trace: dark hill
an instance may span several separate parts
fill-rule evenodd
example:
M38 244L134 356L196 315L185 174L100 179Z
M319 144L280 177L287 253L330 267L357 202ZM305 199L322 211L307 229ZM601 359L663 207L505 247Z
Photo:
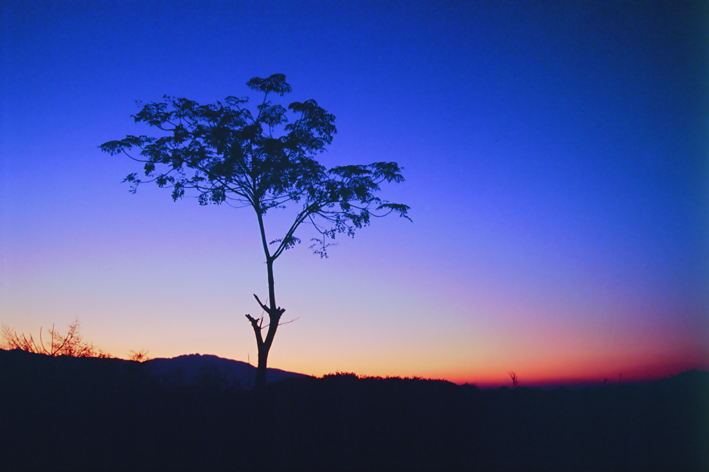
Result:
M244 362L222 358L212 355L191 354L179 356L174 358L158 358L150 360L144 363L147 372L159 378L164 385L182 385L213 383L230 387L238 387L248 389L253 388L256 375L256 367ZM269 368L267 376L268 383L290 378L307 377L303 374L290 372L279 369Z
M653 383L578 389L501 388L485 390L443 381L393 378L360 378L349 373L316 378L296 376L271 384L262 398L231 385L219 371L223 359L207 356L181 356L176 360L183 382L171 382L171 373L158 373L162 359L153 365L114 359L57 358L0 349L0 470L4 471L277 471L281 470L372 471L470 471L709 471L709 373L693 371Z
M244 362L222 358L212 355L189 354L171 358L156 358L142 363L114 358L75 358L60 356L55 358L39 354L28 353L18 350L8 351L0 349L0 366L12 370L24 370L26 375L46 378L52 378L73 373L79 374L82 369L88 375L96 375L101 378L109 374L127 374L147 376L164 386L173 387L199 386L206 385L214 387L252 389L257 368ZM304 374L269 368L267 378L270 383L292 378L309 377Z

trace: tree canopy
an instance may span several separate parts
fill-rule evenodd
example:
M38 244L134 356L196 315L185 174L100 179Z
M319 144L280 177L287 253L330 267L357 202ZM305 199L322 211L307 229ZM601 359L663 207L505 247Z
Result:
M338 166L326 169L316 158L332 140L336 130L334 117L312 100L293 102L286 108L269 100L272 95L283 95L292 90L282 73L265 78L253 78L246 84L252 89L263 93L263 99L254 113L245 106L249 99L230 96L213 104L201 105L191 100L166 96L162 101L145 104L134 119L167 132L161 137L136 136L130 135L123 139L105 143L99 147L112 155L123 153L143 164L143 176L131 172L123 181L130 183L133 193L141 183L154 182L160 187L171 187L173 200L181 199L187 190L194 189L201 205L225 203L236 206L251 206L261 217L274 208L282 208L289 202L300 203L300 210L285 235L273 241L275 247L271 252L267 246L267 257L275 259L300 241L294 234L301 224L309 222L319 233L318 244L311 246L318 255L326 256L326 239L342 233L352 236L356 230L369 224L372 217L383 216L393 212L407 218L408 206L381 200L376 194L383 182L403 182L402 170L396 162L375 162L371 164Z

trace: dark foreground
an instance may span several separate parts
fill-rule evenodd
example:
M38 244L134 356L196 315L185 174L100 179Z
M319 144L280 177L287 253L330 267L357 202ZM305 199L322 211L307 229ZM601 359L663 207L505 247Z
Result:
M0 349L0 470L5 471L149 471L293 470L312 471L433 470L528 471L709 471L709 373L693 371L650 384L610 386L579 390L559 389L547 391L526 388L486 390L439 381L408 379L358 379L352 374L287 380L271 385L263 399L221 383L219 377L204 376L196 386L165 387L146 374L141 364L113 359L55 358Z

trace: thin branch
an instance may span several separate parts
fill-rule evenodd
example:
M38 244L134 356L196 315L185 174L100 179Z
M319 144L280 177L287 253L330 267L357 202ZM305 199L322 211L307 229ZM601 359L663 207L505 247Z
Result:
M301 317L298 317L296 318L286 322L280 322L276 325L278 326L282 326L283 325L292 323L298 320ZM271 324L264 326L260 329L265 329L269 327L270 325Z
M128 154L124 148L122 148L121 151L124 154L134 161L143 163L150 162L147 160L138 159Z
M298 320L301 317L298 317L286 322L279 322L278 326L282 326L283 325L292 323Z

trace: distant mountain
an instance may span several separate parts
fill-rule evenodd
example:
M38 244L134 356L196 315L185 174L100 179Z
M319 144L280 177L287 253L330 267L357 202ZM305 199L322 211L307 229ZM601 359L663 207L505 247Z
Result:
M247 389L253 388L256 375L256 367L244 362L223 358L213 355L190 354L171 358L156 358L143 363L147 372L158 379L163 385L170 386L198 385L205 386L240 387ZM290 372L279 369L269 368L267 375L267 382L273 382L296 377L309 377L304 374Z
M21 377L50 378L59 378L69 375L92 376L121 375L125 373L140 373L147 374L161 384L168 387L183 386L193 386L227 388L238 387L249 390L254 386L257 368L244 362L222 358L212 355L203 355L197 354L183 355L173 358L157 358L141 363L134 361L112 358L78 358L62 356L56 357L24 352L20 350L0 350L0 387L4 374L22 372ZM290 378L310 377L304 374L275 369L268 369L267 382L270 383Z

